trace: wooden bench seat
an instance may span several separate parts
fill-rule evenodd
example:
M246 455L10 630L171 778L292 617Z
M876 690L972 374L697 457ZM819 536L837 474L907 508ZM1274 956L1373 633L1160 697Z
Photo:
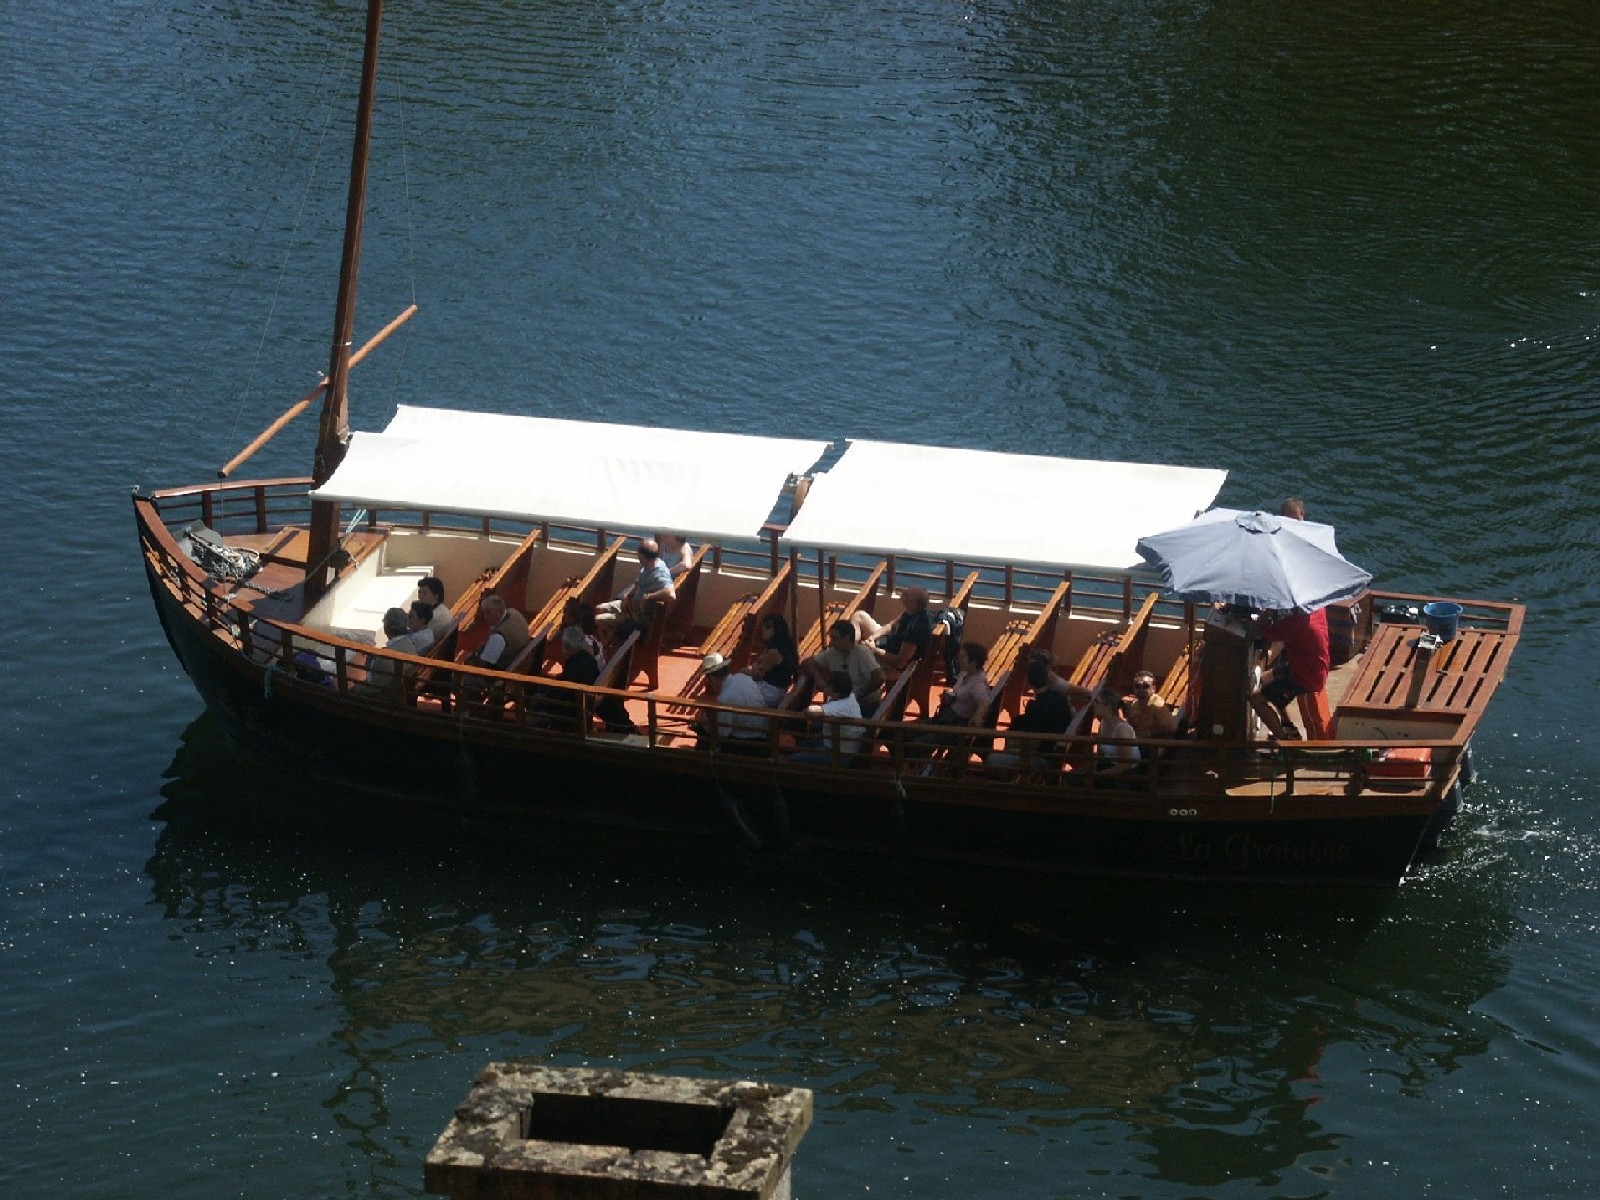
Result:
M1103 686L1126 687L1142 663L1150 617L1159 600L1159 593L1151 592L1124 630L1103 632L1085 649L1069 678L1071 683L1093 691Z
M712 653L720 654L730 662L733 670L741 670L753 660L761 622L769 615L781 612L788 599L792 576L792 565L786 562L759 593L747 593L732 604L698 649L701 659ZM704 678L703 669L697 665L683 687L683 696L694 696L700 693Z
M626 667L628 660L643 637L642 630L635 629L620 643L608 658L604 667L597 678L595 686L610 688L625 686L617 683L629 673Z
M456 650L456 661L463 662L481 649L488 637L488 631L483 628L478 612L480 601L486 594L493 593L506 598L508 606L519 611L524 607L530 554L543 538L542 530L532 530L498 568L484 572L463 590L450 609L460 623Z
M1001 671L1009 673L1001 698L1001 709L1015 717L1021 710L1022 699L1027 689L1027 670L1029 657L1036 651L1048 651L1054 642L1060 617L1070 602L1071 580L1062 580L1038 615L1030 620L1010 623L1002 637L1005 645L999 662L995 662L995 652L991 650L985 674L990 677Z
M910 669L910 682L906 688L902 708L908 703L916 703L919 714L926 718L932 715L931 697L934 680L945 662L947 629L943 623L935 621L926 650ZM980 572L973 570L942 608L948 610L958 610L965 614L969 607L973 591L980 577Z
M879 562L850 599L844 602L831 602L825 605L822 612L798 643L799 658L803 661L817 654L826 646L827 632L836 621L849 619L858 611L872 612L878 591L888 568L887 560Z
M1197 633L1185 646L1160 682L1158 690L1177 715L1179 732L1186 729L1193 709L1191 690L1192 682L1198 676L1194 669L1199 662L1203 649L1203 637Z
M985 669L986 680L992 688L1001 675L1008 675L1017 662L1030 625L1027 620L1010 621L989 649Z
M530 637L543 644L543 664L547 667L559 659L558 635L568 607L577 600L592 605L609 598L612 590L617 559L627 539L620 536L613 539L583 575L570 577L558 586L530 618Z
M667 601L654 601L638 642L629 660L630 666L624 686L642 672L649 688L654 691L659 685L659 661L669 630L683 626L682 612L688 610L692 624L692 612L699 581L710 546L702 545L694 555L688 567L674 583L674 597Z
M1198 663L1203 647L1203 638L1197 635L1185 646L1162 679L1159 686L1160 692L1170 705L1181 711L1188 707L1191 684L1194 677L1194 667Z

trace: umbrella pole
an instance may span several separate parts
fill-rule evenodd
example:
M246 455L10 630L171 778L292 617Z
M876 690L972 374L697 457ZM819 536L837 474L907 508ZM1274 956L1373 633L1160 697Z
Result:
M818 582L818 618L820 638L819 652L827 647L828 630L824 626L826 610L826 601L824 593L824 567L825 551L819 547L817 576Z

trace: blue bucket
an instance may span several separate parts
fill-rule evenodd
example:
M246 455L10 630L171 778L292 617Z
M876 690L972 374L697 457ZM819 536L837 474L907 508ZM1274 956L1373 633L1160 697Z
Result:
M1443 642L1449 642L1457 636L1460 620L1463 610L1461 605L1451 602L1432 602L1425 605L1422 610L1425 625L1428 632L1437 635Z

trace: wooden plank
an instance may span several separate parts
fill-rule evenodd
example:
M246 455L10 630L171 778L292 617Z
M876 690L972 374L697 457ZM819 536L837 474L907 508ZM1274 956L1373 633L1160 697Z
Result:
M658 643L671 636L671 645L678 645L685 641L693 627L698 591L705 564L713 547L708 544L702 544L686 568L674 581L676 596L665 615L665 625Z
M1186 719L1190 711L1192 681L1194 677L1193 667L1198 660L1203 647L1203 637L1197 633L1182 650L1162 681L1160 687L1161 695L1179 712L1180 719Z
M708 654L719 653L729 660L733 670L742 670L755 658L754 649L760 624L769 615L781 612L786 603L792 575L792 563L781 564L778 572L768 583L760 594L747 594L734 603L719 621L717 626L698 649L702 659ZM698 663L680 690L680 696L691 697L699 695L703 689L704 673ZM685 706L673 706L669 711L682 714L691 711Z
M1422 630L1410 624L1387 624L1379 627L1363 654L1360 670L1345 693L1344 706L1469 715L1482 713L1505 670L1513 637L1504 631L1465 628L1433 653L1415 706L1407 706L1417 662L1416 641Z
M699 653L702 658L710 653L718 653L731 660L743 636L747 621L758 603L758 593L751 592L739 597L725 612L699 646Z
M1029 658L1035 651L1053 644L1060 615L1068 601L1072 585L1070 580L1062 580L1041 611L1022 631L1019 644L1010 651L1010 660L1002 659L994 669L1009 671L1009 678L1002 691L1001 708L1015 716L1020 712L1027 685L1026 675Z
M744 619L739 638L731 653L724 651L734 664L734 669L741 669L755 658L755 648L759 640L759 627L768 615L781 614L787 605L793 577L792 563L785 562L756 599Z
M263 562L272 562L303 569L307 566L310 537L309 530L290 527L280 531L260 552Z
M881 581L888 568L886 560L878 563L851 599L846 602L831 602L825 606L822 614L799 642L799 657L802 662L818 653L825 647L827 630L838 620L848 620L856 611L866 611L870 613Z
M567 607L574 599L593 604L596 596L609 598L616 560L627 539L619 536L612 541L582 576L570 578L554 591L541 607L536 618L530 622L530 635L543 643L545 665L552 665L558 654L557 637Z

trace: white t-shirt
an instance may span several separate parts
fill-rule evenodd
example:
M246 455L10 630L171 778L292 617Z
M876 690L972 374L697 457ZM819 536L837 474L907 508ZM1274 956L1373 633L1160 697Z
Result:
M828 701L821 705L821 713L833 717L861 717L861 711L857 697L853 693L842 698ZM851 756L858 753L864 733L864 726L845 724L838 727L841 756ZM831 750L833 733L832 727L824 727L824 749Z

